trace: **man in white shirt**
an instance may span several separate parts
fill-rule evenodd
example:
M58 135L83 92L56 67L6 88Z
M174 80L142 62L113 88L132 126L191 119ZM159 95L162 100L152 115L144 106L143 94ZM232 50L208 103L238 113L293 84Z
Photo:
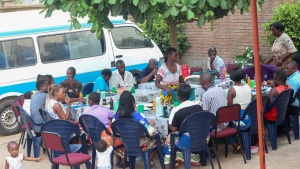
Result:
M132 74L129 72L125 70L125 64L123 60L119 60L116 62L116 66L117 70L113 71L112 74L112 75L109 81L109 86L110 88L115 87L121 86L125 87L127 86L131 87L134 86L135 80Z
M210 70L217 70L215 71L219 72L221 67L225 68L225 65L223 60L217 55L217 51L215 47L214 46L210 46L208 49L208 56L209 56L207 64L207 68Z

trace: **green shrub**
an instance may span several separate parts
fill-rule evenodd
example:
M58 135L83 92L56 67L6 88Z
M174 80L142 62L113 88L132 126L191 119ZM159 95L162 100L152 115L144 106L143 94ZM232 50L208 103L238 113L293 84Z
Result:
M293 2L295 1L287 1L289 2L285 2L282 4L277 3L277 5L274 10L273 9L274 14L271 21L266 23L263 25L264 29L268 34L265 37L266 42L272 46L273 42L274 42L275 38L272 34L271 30L270 29L270 25L274 22L280 21L285 27L284 33L288 34L291 38L294 43L295 46L299 51L300 47L300 1L296 3Z
M139 24L139 27L144 30L148 37L152 39L158 46L163 54L165 54L167 49L170 47L170 38L169 33L168 26L165 20L161 16L155 20L153 24L153 28L151 33L147 33L146 22L142 24ZM187 37L183 31L181 30L181 26L179 23L177 26L176 32L178 44L178 50L179 54L182 54L185 48L192 46L191 43L187 42L186 43Z

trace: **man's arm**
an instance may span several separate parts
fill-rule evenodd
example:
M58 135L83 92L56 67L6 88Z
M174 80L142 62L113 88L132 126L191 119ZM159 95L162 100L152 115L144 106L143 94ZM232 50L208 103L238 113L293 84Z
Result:
M277 88L272 88L270 91L269 95L270 101L271 103L274 99L278 94L277 90L275 89Z
M144 70L141 75L140 83L144 83L148 82L151 77L152 79L152 76L156 75L157 71L157 69L154 69L152 72L147 75L146 76L146 72Z

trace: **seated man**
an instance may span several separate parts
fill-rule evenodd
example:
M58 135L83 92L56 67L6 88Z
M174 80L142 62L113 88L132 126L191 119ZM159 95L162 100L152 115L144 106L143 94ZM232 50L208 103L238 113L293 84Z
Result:
M171 111L171 113L169 119L169 125L170 129L174 132L178 131L181 125L186 118L195 113L202 111L202 107L198 104L189 100L190 94L192 90L190 85L188 84L180 84L178 89L177 98L180 103L181 104L176 107L174 107ZM188 133L186 133L181 136L178 140L177 145L188 148L190 147L190 137ZM170 143L168 138L167 140L164 148L165 156L165 164L169 164L170 162ZM199 161L199 156L194 154L192 154L191 158L191 162L195 162ZM175 159L179 160L178 158L183 156L179 156Z
M215 47L214 46L210 46L208 49L208 56L209 56L207 64L207 68L210 70L217 70L215 71L219 72L221 67L223 67L225 70L225 65L223 60L217 55L217 51Z
M298 66L296 62L294 61L289 61L291 62L287 62L286 65L285 71L286 71L288 77L287 82L288 86L289 84L292 89L293 89L294 93L293 97L295 97L296 94L300 87L300 74L298 70ZM297 114L299 110L299 101L296 97L294 101L294 102L289 105L288 108L287 115L293 114Z
M101 76L99 76L96 80L94 84L93 91L93 92L97 92L99 93L101 91L107 91L108 93L109 89L109 82L108 82L112 75L112 73L110 69L103 69L101 72Z
M265 81L275 78L273 77L275 72L277 71L277 67L274 65L265 64L261 64L261 82L264 81ZM250 67L246 67L242 70L244 70L245 75L248 75L250 79L254 79L255 71L254 66L248 66Z
M116 62L116 66L117 70L113 71L112 74L111 79L110 77L109 84L110 88L115 87L121 87L119 86L126 87L130 87L134 86L135 80L132 74L129 72L124 69L126 69L125 64L123 60L119 60Z
M278 70L274 75L274 81L275 87L272 88L269 93L270 102L272 102L276 96L285 90L290 88L290 86L288 85L286 85L287 76L286 72L282 70ZM277 111L275 107L272 107L270 111L265 113L264 116L265 120L268 122L275 122L277 117Z
M36 87L37 91L31 98L30 107L30 113L31 117L36 124L39 124L43 122L43 119L39 112L40 107L41 108L45 108L45 104L47 96L48 86L49 86L48 82L48 78L44 76L39 75L39 77L36 83ZM37 126L33 125L33 129L36 136L41 136L40 129L41 131L41 126Z
M140 83L143 83L150 82L154 81L155 76L157 73L158 63L156 59L150 59L148 64L146 68L142 70L141 74L140 75Z
M76 74L76 69L73 67L69 67L67 70L67 79L61 82L60 85L64 87L66 90L66 94L67 92L68 97L73 98L79 98L80 91L81 93L82 91L82 83L75 79L74 78Z

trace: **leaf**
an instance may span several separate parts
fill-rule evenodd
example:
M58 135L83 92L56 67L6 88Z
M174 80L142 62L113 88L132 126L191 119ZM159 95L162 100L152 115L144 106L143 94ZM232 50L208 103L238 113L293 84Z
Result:
M96 37L100 40L102 38L103 34L103 29L101 28L99 28L96 33Z
M113 25L107 16L105 18L104 16L103 23L103 27L107 29L110 29L114 27Z
M237 5L238 8L241 9L243 8L243 2L244 4L243 0L238 0L236 5Z
M140 1L139 0L138 7L143 14L147 9L147 3L144 1Z
M69 11L73 3L73 1L67 1L62 7L62 11ZM78 9L77 11L79 11Z
M200 14L198 18L197 26L201 28L203 25L204 27L204 25L206 21L205 15L204 14Z
M112 5L116 4L116 0L109 0L108 3Z
M102 2L104 0L92 0L92 4L98 4Z
M177 16L179 12L179 11L176 7L172 7L171 10L171 15L173 16Z
M187 6L183 6L181 9L181 12L187 11Z
M47 4L50 5L52 5L54 1L55 0L47 0Z
M89 7L89 6L86 1L87 0L80 0L80 2L81 6L85 9L88 9Z
M206 2L206 0L199 0L198 4L198 8L200 9L204 9L203 8Z
M218 0L207 0L210 6L214 8L216 8L219 4Z
M194 12L193 12L190 10L189 9L187 13L188 17L189 20L195 18L195 16Z
M53 10L49 9L48 9L46 13L45 17L51 17Z
M156 0L150 0L151 5L154 6L159 2Z
M221 0L220 3L221 8L223 9L227 9L228 8L227 4L227 0Z
M78 20L77 19L78 18L73 19L72 21L75 28L76 29L80 29L81 26Z
M112 16L118 16L121 12L123 8L122 3L121 5L118 1L116 4L112 6L111 13Z
M139 0L133 0L134 7L135 6L137 6L139 2Z
M172 9L170 8L166 10L163 15L164 18L168 18L171 14Z

